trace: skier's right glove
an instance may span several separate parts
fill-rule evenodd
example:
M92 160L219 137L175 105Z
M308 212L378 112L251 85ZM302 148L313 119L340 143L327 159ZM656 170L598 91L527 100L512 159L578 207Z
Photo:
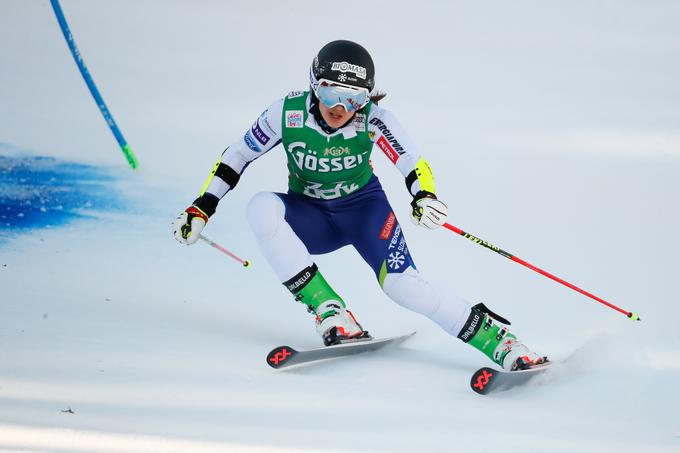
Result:
M185 210L182 214L180 214L172 224L173 233L177 241L186 245L191 245L198 241L200 234L202 230L208 222L208 216L201 210L197 207L192 205Z

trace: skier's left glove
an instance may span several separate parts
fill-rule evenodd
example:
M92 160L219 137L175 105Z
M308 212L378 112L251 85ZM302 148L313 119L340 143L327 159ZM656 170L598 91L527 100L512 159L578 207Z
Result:
M198 241L200 234L202 230L208 222L208 217L202 210L197 207L192 205L176 218L172 225L173 234L178 242L187 245L191 245Z
M446 205L438 199L433 193L425 191L419 191L414 197L413 201L411 202L412 210L411 218L413 223L430 229L434 229L440 227L446 222L448 210Z

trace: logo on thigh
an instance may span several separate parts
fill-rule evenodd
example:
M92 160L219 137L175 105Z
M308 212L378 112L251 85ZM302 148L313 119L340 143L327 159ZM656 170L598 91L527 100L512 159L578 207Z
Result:
M405 256L396 250L395 252L390 253L387 259L387 263L390 268L394 270L398 270L402 267L406 260Z
M390 212L381 230L379 237L382 240L388 240L393 232L396 222L396 217L393 212Z
M383 263L383 267L386 273L402 273L407 267L411 266L415 269L415 265L410 255L405 238L402 232L400 225L396 224L396 218L395 221L392 225L393 227L392 235L386 251L386 255ZM389 223L390 218L389 216L386 225ZM395 215L390 214L392 218Z

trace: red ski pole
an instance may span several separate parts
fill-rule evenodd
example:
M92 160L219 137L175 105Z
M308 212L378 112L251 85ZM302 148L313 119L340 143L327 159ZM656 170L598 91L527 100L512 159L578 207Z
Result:
M200 235L199 238L214 248L225 254L243 265L243 267L250 267L251 264L250 261L242 259L225 248L213 241L202 235Z
M582 294L607 306L625 315L632 320L640 321L639 315L635 312L629 312L617 306L562 279L531 264L514 255L503 250L498 247L487 242L452 225L445 223L443 226L448 229L509 259L537 272Z

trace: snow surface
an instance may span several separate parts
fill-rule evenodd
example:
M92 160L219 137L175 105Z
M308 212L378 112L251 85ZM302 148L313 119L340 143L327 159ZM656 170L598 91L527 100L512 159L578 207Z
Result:
M109 107L142 164L137 172L130 171L81 79L47 1L4 0L0 17L0 152L4 160L0 185L5 221L0 224L0 451L119 452L503 451L516 452L680 452L680 352L678 267L680 218L680 4L665 1L539 2L344 1L342 7L313 2L62 1L62 6L82 54ZM448 204L452 223L642 316L640 324L449 232L418 230L407 221L409 200L400 175L377 150L373 162L401 221L420 272L472 301L482 301L513 321L514 330L537 350L550 354L558 366L529 387L483 398L468 389L469 374L488 362L479 353L446 335L426 319L395 305L380 291L370 270L351 249L318 258L317 262L367 328L380 337L417 329L418 334L400 349L278 372L264 364L265 353L279 343L308 348L319 345L310 317L294 303L264 261L245 222L244 207L251 195L260 190L285 190L284 153L274 151L249 167L237 190L225 199L204 233L255 264L249 271L207 246L180 247L171 236L168 223L195 197L220 150L240 136L270 102L292 89L306 88L308 63L326 41L345 37L363 43L375 57L378 87L389 93L383 105L395 112L435 168L439 196ZM60 193L44 174L18 179L16 163L51 158L48 170L82 168L82 178L63 187L69 203L49 209ZM26 226L21 208L54 217ZM93 174L102 175L103 190L90 191Z

